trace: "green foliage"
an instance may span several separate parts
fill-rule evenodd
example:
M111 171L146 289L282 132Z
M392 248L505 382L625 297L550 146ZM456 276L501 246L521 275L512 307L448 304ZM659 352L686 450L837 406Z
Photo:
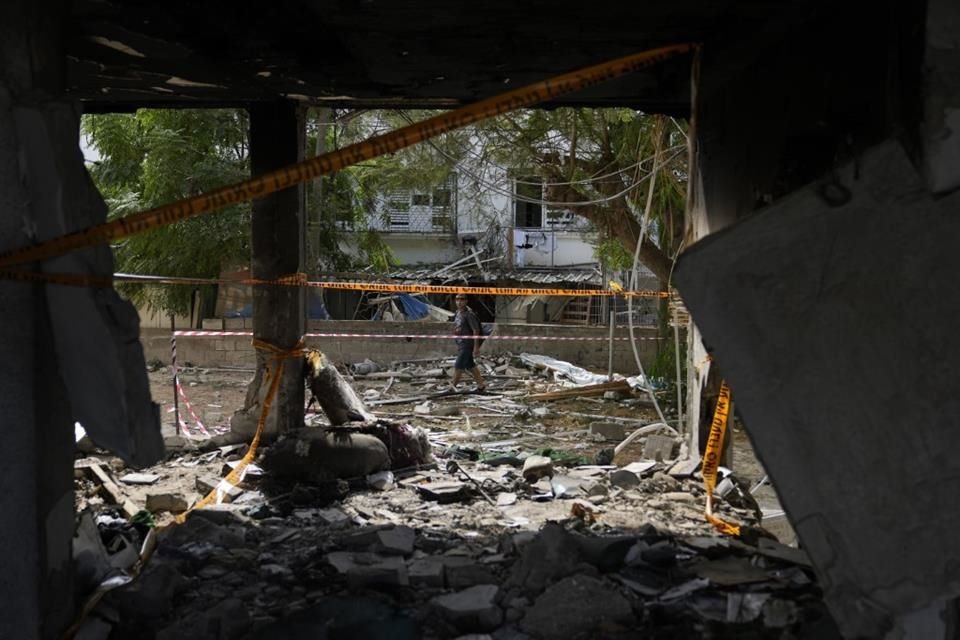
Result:
M89 115L82 119L82 131L103 158L90 169L93 178L107 202L110 220L245 179L249 175L246 113L238 110L140 110L133 114ZM148 233L131 236L115 248L117 271L142 274L216 278L224 264L249 261L250 205L245 203L212 215L186 221ZM189 311L193 288L180 286L154 287L128 284L123 291L138 304L168 312L184 313Z
M631 269L633 264L633 255L627 251L622 242L613 238L605 237L607 238L597 238L595 246L595 256L608 271L625 271Z

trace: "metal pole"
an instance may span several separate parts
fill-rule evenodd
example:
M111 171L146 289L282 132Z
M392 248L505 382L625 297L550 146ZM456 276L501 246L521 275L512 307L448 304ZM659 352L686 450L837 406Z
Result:
M178 393L179 388L178 375L176 361L176 353L175 314L170 314L171 330L171 360L173 372L173 392L175 415L175 432L177 436L181 435Z
M612 309L609 313L609 331L608 354L608 381L612 381L613 367L613 346L614 340L615 318L615 313Z
M676 389L677 399L678 427L682 434L685 428L684 420L683 407L681 369L679 338L679 320L676 307L675 305L673 310L675 353L676 371Z

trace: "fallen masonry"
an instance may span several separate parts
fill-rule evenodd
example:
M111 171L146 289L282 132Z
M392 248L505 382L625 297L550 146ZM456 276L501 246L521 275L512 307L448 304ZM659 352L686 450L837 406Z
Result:
M549 393L558 383L535 376L491 379L488 394L453 394L434 378L445 363L424 363L430 377L418 377L418 369L386 365L371 373L407 372L407 382L342 374L343 386L357 390L350 406L365 419L334 426L315 413L304 427L264 446L236 488L221 481L247 450L245 444L216 445L216 441L177 440L167 462L139 471L148 484L121 481L131 471L103 452L77 452L77 504L85 534L75 546L76 565L88 576L81 598L91 606L78 637L249 640L276 638L667 638L688 637L837 638L805 553L764 536L756 509L738 502L717 502L718 514L745 527L742 541L719 536L703 517L704 488L695 464L683 459L679 439L668 431L643 435L607 461L611 430L591 437L589 424L621 422L627 433L655 421L624 399L554 398L546 405L528 402L532 392ZM218 489L222 500L190 512L180 525L173 518L211 489ZM120 584L98 600L89 598L98 584ZM413 411L428 395L429 413ZM210 382L189 388L200 397ZM220 394L207 402L227 404Z

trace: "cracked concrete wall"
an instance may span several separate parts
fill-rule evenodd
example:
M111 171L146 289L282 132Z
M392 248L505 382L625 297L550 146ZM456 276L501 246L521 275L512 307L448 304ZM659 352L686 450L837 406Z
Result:
M951 280L958 261L954 247L960 166L955 112L960 102L958 65L960 6L945 0L911 3L892 0L867 16L855 8L837 7L837 13L806 20L773 44L744 43L744 51L714 51L705 57L699 157L704 189L700 225L716 233L687 250L676 273L677 284L720 370L730 382L746 428L822 578L831 608L848 637L931 638L955 637L959 555L953 542L960 514L952 505L958 467L950 458L951 431L960 414L949 366L960 347L951 325L960 305ZM744 59L738 73L717 77L710 55L729 71L731 56ZM893 142L894 131L906 146Z
M844 205L824 198L821 184L813 184L694 246L683 256L675 279L733 391L756 449L824 583L828 602L845 635L877 637L885 633L906 633L917 620L934 625L951 599L960 596L960 548L955 543L960 517L956 502L960 461L952 452L960 410L953 364L960 355L954 320L960 316L960 300L955 275L960 269L956 240L960 235L960 195L934 200L900 145L891 142L872 150L836 173L836 183L850 192Z
M80 420L95 441L114 450L132 464L150 464L163 453L158 408L150 399L135 310L113 291L4 281L0 281L3 329L0 333L0 357L4 364L0 378L0 422L5 438L0 453L0 538L4 551L4 578L0 583L0 596L6 606L0 621L0 638L43 639L61 638L74 613L71 548L74 525L73 476L73 421ZM67 2L11 0L0 4L0 251L6 251L57 236L105 219L106 208L87 175L78 147L79 107L62 96L62 48L59 39ZM111 249L104 246L22 267L26 270L105 275L113 272Z

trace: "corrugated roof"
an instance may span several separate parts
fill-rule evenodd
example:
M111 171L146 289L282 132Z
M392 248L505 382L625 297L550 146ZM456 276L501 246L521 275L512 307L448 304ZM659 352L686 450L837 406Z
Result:
M448 268L444 263L435 265L419 265L415 267L400 267L386 274L360 273L354 275L371 280L390 280L411 281L434 284L508 281L541 285L556 284L579 285L587 287L599 287L604 285L601 272L595 266L583 267L541 268L520 268L506 269L495 266L486 267L482 270L476 265L464 265L460 267Z

